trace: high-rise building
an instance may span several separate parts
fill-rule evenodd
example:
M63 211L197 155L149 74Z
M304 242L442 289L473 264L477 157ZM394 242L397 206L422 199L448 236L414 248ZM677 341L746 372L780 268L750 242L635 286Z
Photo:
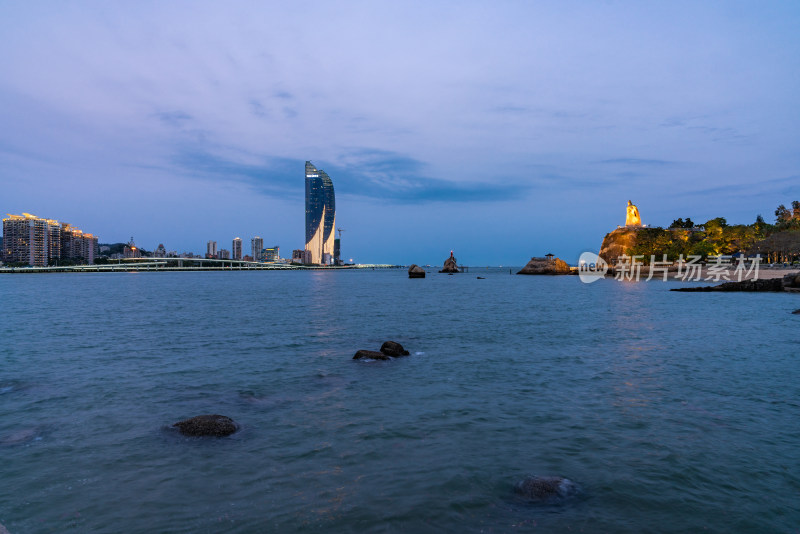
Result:
M222 249L218 251L217 259L230 259L230 251L229 251L225 249Z
M217 242L212 240L207 242L207 250L206 257L209 258L216 258L218 253L217 250Z
M40 218L24 212L21 216L8 214L8 218L3 219L3 255L7 262L25 263L34 266L43 266L63 260L81 261L92 264L97 254L97 238L65 223L60 223L55 220Z
M333 256L335 217L335 196L333 184L329 176L323 171L312 165L310 161L306 161L305 168L305 224L306 232L305 249L309 258L309 263L316 264L324 263L326 259L329 264L332 260Z
M251 254L253 258L253 261L263 261L264 258L263 253L263 239L258 236L251 239Z
M232 240L232 259L237 260L242 260L242 242L241 238L237 237Z

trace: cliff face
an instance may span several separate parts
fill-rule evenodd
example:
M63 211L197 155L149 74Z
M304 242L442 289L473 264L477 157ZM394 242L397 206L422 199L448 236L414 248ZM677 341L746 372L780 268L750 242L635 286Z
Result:
M568 264L559 258L545 258L533 257L524 268L516 274L538 274L549 275L572 274Z
M603 240L599 254L606 262L611 263L619 256L623 254L627 254L636 244L639 228L623 227L615 230L606 235Z

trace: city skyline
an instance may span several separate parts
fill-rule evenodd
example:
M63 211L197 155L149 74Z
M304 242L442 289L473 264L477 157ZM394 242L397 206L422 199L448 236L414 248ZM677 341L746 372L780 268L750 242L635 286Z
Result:
M4 212L50 213L92 229L107 242L125 242L131 234L151 248L161 242L176 250L203 251L210 236L228 244L233 236L257 232L288 250L302 248L304 196L296 168L309 158L336 179L338 219L346 229L343 254L360 262L441 263L452 248L468 264L522 264L531 256L550 252L573 262L583 250L597 250L603 234L620 223L619 210L630 198L641 208L643 224L662 226L681 216L701 222L721 215L733 223L751 223L759 213L770 221L775 204L800 194L800 157L793 141L800 136L800 36L800 4L703 3L499 4L407 3L399 6L357 2L345 5L202 3L122 4L5 3L0 8L0 43L7 52L0 57L0 113L6 126L0 136Z

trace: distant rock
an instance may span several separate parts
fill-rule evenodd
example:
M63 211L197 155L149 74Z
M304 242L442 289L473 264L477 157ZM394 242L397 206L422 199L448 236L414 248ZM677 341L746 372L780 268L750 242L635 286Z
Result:
M451 251L450 257L445 260L443 267L444 268L438 272L443 273L447 273L451 274L461 272L458 268L456 259L453 255L453 252Z
M404 349L402 345L393 341L385 341L380 348L380 352L388 356L397 357L403 356L407 356L411 353Z
M533 275L566 275L572 272L568 264L559 258L550 256L546 257L534 257L516 274Z
M555 476L528 476L514 486L514 492L531 502L549 504L560 502L577 493L577 486L570 480L566 478Z
M424 269L416 264L413 264L409 267L408 272L409 278L425 278L426 273Z
M689 292L784 292L784 280L779 278L773 279L746 280L739 282L728 282L714 286L688 287L674 288L670 291Z
M358 350L354 355L353 359L363 359L386 360L391 360L390 356L380 352L365 350Z
M208 436L223 437L235 433L238 429L238 425L230 418L226 416L215 414L209 415L200 415L171 425L177 428L181 434L188 436Z
M796 310L791 313L794 314L800 315L800 309Z

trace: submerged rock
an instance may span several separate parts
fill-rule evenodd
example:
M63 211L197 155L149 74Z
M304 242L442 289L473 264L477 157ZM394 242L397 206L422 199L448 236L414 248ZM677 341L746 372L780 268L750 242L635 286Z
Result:
M10 534L8 530L1 524L0 525L0 534Z
M392 341L385 341L380 348L380 352L388 356L398 357L401 356L407 356L411 353L404 349L402 345L396 342Z
M425 278L426 273L424 269L416 264L413 264L409 267L408 272L409 278Z
M188 436L208 436L223 437L235 433L238 429L238 425L230 418L226 416L215 414L209 415L200 415L171 425L177 428L181 434Z
M353 359L364 359L385 360L389 360L391 357L381 352L365 350L358 350L354 355Z
M791 313L794 314L800 315L800 309L796 310Z
M541 503L558 503L577 493L577 486L569 479L557 476L528 476L516 484L514 488L515 493L532 502Z
M0 440L0 445L7 445L7 446L23 444L32 441L37 438L40 429L33 427L35 428L25 428L4 436ZM0 534L2 534L1 530Z

